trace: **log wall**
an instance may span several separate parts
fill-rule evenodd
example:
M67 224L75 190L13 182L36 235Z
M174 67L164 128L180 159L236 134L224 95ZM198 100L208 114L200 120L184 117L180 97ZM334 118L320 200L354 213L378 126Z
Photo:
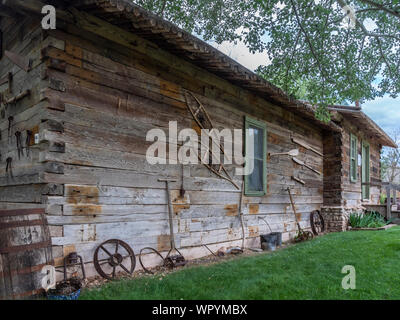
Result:
M61 173L56 164L49 162L44 163L39 160L42 151L56 148L45 142L35 144L34 135L45 128L53 131L54 125L45 115L47 103L42 94L42 90L48 86L48 82L42 76L46 67L42 60L41 53L42 47L48 45L49 39L45 40L42 30L38 22L30 18L23 18L16 26L15 21L8 19L3 19L0 26L3 34L3 52L0 62L0 78L6 77L8 73L12 74L11 87L7 82L0 86L1 99L0 114L0 209L29 208L44 207L43 199L49 195L63 195L63 187L46 183L45 175L49 172L56 174ZM31 60L31 70L26 72L5 56L5 49L19 56L26 61ZM27 93L24 97L13 102L7 103L22 93ZM17 147L17 136L20 132L20 148ZM31 132L30 139L27 138L29 130ZM10 163L7 169L7 158Z
M136 252L148 245L164 251L169 248L167 204L165 185L157 180L161 177L178 177L178 182L173 184L172 196L177 247L186 248L184 253L190 257L208 254L201 244L208 244L213 249L239 243L242 235L238 213L240 193L232 184L217 177L201 165L149 165L144 157L149 144L145 142L146 132L154 127L168 130L168 121L178 121L178 129L187 128L198 129L187 109L182 89L190 90L200 99L210 113L217 128L243 129L244 117L248 115L266 122L268 134L268 152L282 152L298 147L290 141L290 133L301 138L318 150L322 151L322 131L297 116L217 77L175 56L162 52L153 56L143 54L144 48L156 45L142 40L136 49L112 41L105 35L96 35L70 25L65 25L48 34L65 48L49 47L43 51L48 67L46 74L50 83L63 90L47 89L48 102L47 116L63 125L63 132L40 130L41 140L65 145L65 152L44 151L41 155L41 162L63 163L64 175L46 174L47 182L64 186L63 196L50 196L45 199L54 211L49 214L48 221L53 227L53 243L60 258L71 250L77 250L86 262L91 261L95 247L103 241L112 238L126 240ZM302 227L309 227L309 213L322 205L322 176L298 165L286 157L269 157L267 165L267 195L263 197L244 197L245 232L249 245L257 245L259 234L271 232L263 219L267 220L273 231L281 231L285 241L294 236L296 229L288 195L284 188L288 185L292 187L299 217ZM322 172L322 158L300 147L300 158ZM307 182L304 187L290 179L293 174ZM184 197L180 197L182 174L186 192ZM168 55L170 64L162 60ZM241 185L241 179L236 177L236 183ZM233 175L233 166L227 167Z
M362 205L363 203L370 204L378 204L379 202L381 189L376 184L381 182L380 167L380 158L381 146L376 141L372 139L362 130L354 124L350 123L344 119L343 124L345 131L343 137L343 165L344 169L343 173L343 195L344 205L347 207L356 207ZM357 172L357 179L356 183L350 182L350 132L357 136L358 141L357 146L357 156L362 154L361 146L363 141L369 142L370 148L370 183L372 184L370 187L370 198L362 200L361 189L361 163L358 163Z
M368 136L365 131L360 129L356 124L352 124L344 118L341 122L343 129L342 133L326 133L324 137L324 206L342 206L346 209L358 209L364 204L378 204L379 202L381 189L379 185L381 181L380 170L380 154L382 146ZM350 134L357 136L357 159L361 152L362 141L369 142L370 148L370 199L362 199L361 184L361 163L358 163L357 170L357 182L351 182L350 177Z
M45 207L50 228L56 265L62 265L63 257L72 251L77 251L87 263L88 275L95 274L91 264L95 248L102 242L113 237L127 241L137 253L142 247L151 246L163 251L169 248L168 212L165 185L157 180L162 177L173 177L179 180L171 186L177 245L189 259L210 253L201 245L206 244L213 250L241 243L242 233L238 211L241 193L232 184L217 177L201 165L150 165L144 156L150 143L144 140L149 129L158 128L168 131L169 121L178 121L178 129L187 128L198 129L187 109L182 90L190 90L200 99L210 114L217 128L242 129L245 115L267 122L268 152L282 152L299 147L299 158L319 171L323 170L323 158L291 142L290 134L302 139L322 153L322 131L302 118L165 51L133 34L123 38L113 37L108 33L102 34L102 29L82 24L80 28L59 21L56 30L46 32L36 28L28 29L38 33L38 38L28 34L14 46L6 43L7 47L34 59L34 69L27 73L10 64L6 58L1 59L0 63L10 65L7 69L1 67L2 75L10 70L21 75L22 82L33 92L33 96L19 101L1 120L2 139L1 144L2 159L0 171L0 207L7 208L18 206ZM270 232L266 220L273 231L282 231L284 242L295 235L296 227L286 187L292 186L299 219L303 228L309 228L309 213L321 207L323 200L323 177L293 162L290 158L283 156L267 158L267 194L262 197L243 197L247 246L259 246L259 235ZM30 146L30 156L18 159L15 142L4 140L7 135L9 114L16 116L13 130L30 130L38 134L39 144ZM13 181L5 171L5 158L13 155ZM291 175L307 182L304 186L292 180ZM241 177L235 177L235 182L241 186ZM183 180L184 197L179 196ZM227 166L229 172L233 175L234 166ZM30 43L30 47L23 46L24 41Z

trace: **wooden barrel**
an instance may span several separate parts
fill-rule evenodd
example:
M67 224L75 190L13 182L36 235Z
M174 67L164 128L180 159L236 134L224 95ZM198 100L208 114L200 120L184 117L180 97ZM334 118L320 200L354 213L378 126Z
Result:
M33 298L39 295L43 292L42 285L42 280L45 275L41 273L43 266L53 264L51 246L51 240L44 209L19 209L15 210L0 210L0 299L20 299Z

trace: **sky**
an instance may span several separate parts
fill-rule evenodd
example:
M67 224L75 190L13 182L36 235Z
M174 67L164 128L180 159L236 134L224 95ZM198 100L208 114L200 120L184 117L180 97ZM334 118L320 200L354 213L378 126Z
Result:
M362 106L363 111L390 135L395 130L400 128L400 97L394 99L389 96L385 96L381 98L377 98L374 100L365 102ZM211 42L210 44L227 55L252 71L253 71L260 65L265 65L268 61L268 57L266 53L259 53L253 54L249 52L245 44L239 42L236 44L225 42L219 45Z

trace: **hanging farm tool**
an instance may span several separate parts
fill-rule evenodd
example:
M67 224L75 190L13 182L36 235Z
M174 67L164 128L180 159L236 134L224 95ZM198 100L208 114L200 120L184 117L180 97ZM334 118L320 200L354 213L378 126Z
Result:
M325 223L323 217L320 212L319 210L315 210L311 212L310 217L310 222L313 233L316 235L322 234L325 230Z
M13 77L13 74L11 73L9 73L4 76L5 77L0 78L0 86L5 85L3 84L8 84L8 90L7 90L9 94L11 94L11 90L12 90L11 86Z
M294 157L299 155L299 149L294 149L287 152L275 153L269 153L269 156L272 156L285 155Z
M321 156L322 158L323 154L308 144L304 141L300 139L296 138L292 136L291 139L293 142L301 146L306 149L311 151Z
M289 194L291 205L294 213L295 219L296 225L297 223L298 232L294 239L296 241L294 242L299 242L311 239L313 238L313 234L309 231L304 231L301 227L299 222L298 221L297 217L297 213L294 202L292 196L290 188L288 186L287 190Z
M104 278L112 280L116 277L116 270L118 266L121 269L120 272L124 272L129 275L132 275L136 265L136 258L134 253L132 249L128 244L121 240L115 239L111 239L104 242L97 247L95 251L93 260L96 271ZM101 253L106 257L102 258Z
M306 183L306 182L299 178L294 176L291 176L291 179L303 185L307 184Z
M225 160L225 154L224 150L221 145L216 143L212 136L214 126L206 110L203 105L195 95L188 91L184 92L187 107L193 118L201 130L208 130L208 134L209 140L210 138L212 144L216 144L221 152ZM205 149L209 151L205 155L210 154L208 162L207 162L198 155L199 159L207 168L209 170L221 178L226 180L230 182L238 189L240 189L238 185L234 181L223 165L222 163L216 164L212 164L212 158L216 159L219 158L219 155L213 155L212 150L207 145ZM189 94L194 100L197 106L195 106L190 103ZM206 133L207 131L202 131Z
M320 172L309 165L308 165L302 161L294 157L291 159L296 163L307 168L320 175L321 175L321 172Z
M168 207L169 220L170 236L170 243L171 247L167 255L164 259L164 265L169 268L172 268L185 265L187 262L184 257L176 247L175 242L173 226L173 220L172 213L173 215L173 210L170 192L170 182L176 182L176 179L158 179L158 181L167 183L166 184L167 195ZM175 251L179 254L171 255Z

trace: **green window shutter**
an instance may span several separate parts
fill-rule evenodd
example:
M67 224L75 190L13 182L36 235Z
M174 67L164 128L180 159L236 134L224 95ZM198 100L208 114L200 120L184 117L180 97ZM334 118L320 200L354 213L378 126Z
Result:
M357 157L358 149L358 140L356 136L352 134L350 134L350 181L354 183L357 182L357 175L358 167L357 163L358 155Z
M254 143L255 143L254 150L254 159L250 159L248 154L245 155L245 160L247 164L250 161L254 161L254 169L252 173L244 177L245 188L244 192L246 196L261 196L266 194L267 184L266 156L267 152L267 131L266 125L264 122L245 116L245 151L249 140L249 134L250 130L255 136Z

